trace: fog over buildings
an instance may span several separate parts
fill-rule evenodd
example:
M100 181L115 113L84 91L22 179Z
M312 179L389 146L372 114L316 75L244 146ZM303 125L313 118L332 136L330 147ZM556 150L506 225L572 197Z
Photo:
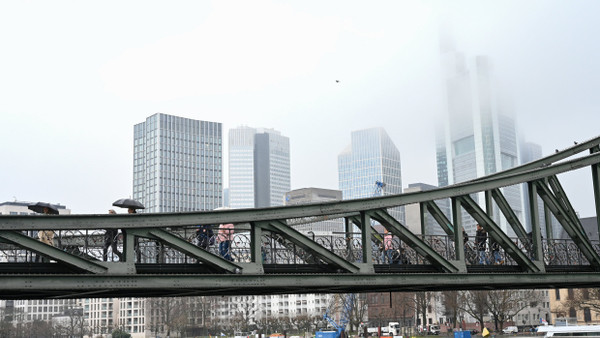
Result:
M591 39L598 28L598 1L547 1L429 1L381 2L369 5L333 1L326 4L261 2L247 3L194 2L110 4L70 4L68 13L54 3L1 2L0 7L0 31L4 52L0 60L0 89L4 95L0 103L0 142L5 145L5 165L1 175L5 179L0 200L44 200L71 206L73 213L104 213L115 199L132 195L132 125L157 112L199 120L221 122L225 131L240 125L263 126L277 130L294 142L290 150L291 190L310 186L337 190L337 153L346 146L351 131L383 126L402 155L402 177L405 187L410 183L436 184L435 125L446 105L439 49L440 27L449 27L459 49L466 55L489 57L501 93L511 99L519 134L540 145L544 155L597 135L599 97L595 94L600 80L600 47ZM594 214L589 191L573 196L576 207L583 217ZM566 181L579 182L578 174L569 174ZM48 177L36 175L40 167L47 171Z

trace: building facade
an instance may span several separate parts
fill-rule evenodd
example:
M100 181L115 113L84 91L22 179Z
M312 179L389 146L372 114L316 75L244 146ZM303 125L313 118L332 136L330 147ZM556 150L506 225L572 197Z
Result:
M387 133L383 128L372 128L351 132L351 144L345 148L338 156L338 176L339 188L343 194L343 199L367 198L382 194L389 195L402 193L401 162L400 153ZM389 209L390 214L400 221L404 223L404 211L402 207ZM380 193L375 182L381 182L386 185Z
M209 210L222 206L222 123L203 121L158 113L148 117L145 121L134 126L133 198L141 202L146 207L145 212L183 212Z
M222 206L223 200L222 165L223 154L222 143L222 123L203 121L158 113L148 117L145 121L134 126L134 167L133 198L145 205L145 212L182 212L212 210ZM169 330L168 315L164 310L165 304L172 305L169 301L162 299L155 299L150 302L146 299L132 298L115 299L114 309L118 309L118 325L136 337L145 337L150 335L163 334ZM202 296L184 300L185 308L189 309L202 302ZM185 313L187 323L197 323L196 311L189 311ZM176 309L184 308L183 303L177 303ZM151 245L145 250L153 250Z
M285 201L284 205L298 205L315 203L330 202L338 201L342 200L342 192L338 190L334 190L317 188L304 188L290 191L285 193ZM302 219L296 220L296 223L292 222L292 225L297 231L314 236L330 236L334 235L341 236L344 231L344 220L341 218L337 219L331 219L321 220L314 222L310 222L310 219Z
M451 41L442 41L441 57L444 74L444 89L446 94L447 108L442 125L437 128L436 154L439 186L444 186L462 182L484 176L516 166L519 162L519 152L515 118L513 109L506 99L501 98L494 83L491 63L488 57L480 56L467 60L464 55L456 51ZM502 192L520 220L524 221L521 185L502 188ZM475 233L475 222L463 212L463 224L468 234ZM512 230L500 216L500 212L495 210L494 217L504 231L512 236ZM482 193L474 197L480 205L484 205Z
M291 183L290 176L290 147L289 138L274 129L254 128L243 126L229 130L229 204L231 208L247 208L277 206L283 205L283 195L290 190Z
M419 202L414 204L405 205L405 212L406 226L413 234L434 235L447 235L441 227L429 213L424 213L425 220L422 222L421 215L421 208ZM422 183L409 184L408 188L403 189L405 193L421 192L437 188L438 187Z

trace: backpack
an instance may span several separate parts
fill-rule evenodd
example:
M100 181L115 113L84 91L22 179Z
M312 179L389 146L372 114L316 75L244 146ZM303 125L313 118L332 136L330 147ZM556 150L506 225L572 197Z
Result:
M215 240L214 231L212 230L212 226L202 226L196 231L198 243L206 245L206 244L210 245L214 245L215 244ZM201 231L204 229L208 230L205 232Z
M215 243L215 238L214 233L211 226L210 228L209 226L207 233L208 233L209 243L210 245L214 245Z

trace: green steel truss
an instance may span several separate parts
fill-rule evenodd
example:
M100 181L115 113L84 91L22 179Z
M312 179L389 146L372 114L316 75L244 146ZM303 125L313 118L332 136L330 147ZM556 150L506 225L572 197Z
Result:
M28 216L0 215L0 299L217 295L293 293L450 290L467 289L582 287L597 286L600 281L600 238L588 238L559 179L560 174L590 167L596 211L600 210L600 136L522 166L471 181L428 191L326 203L267 208L181 213L144 214ZM479 264L473 255L473 245L462 238L463 218L459 215L467 215L482 226L501 249L503 259L501 264ZM218 243L205 250L194 242L194 229L200 224L220 224L235 223L234 256L231 260L220 254ZM403 221L393 217L388 209L413 204L420 206L422 219L427 215L440 226L446 236L427 236L415 234ZM530 235L503 193L503 188L521 184L528 185L533 230ZM345 227L346 233L326 237L304 234L294 229L295 225L328 219L341 219ZM120 229L119 247L123 254L122 260L102 258L105 229ZM539 219L554 216L570 237L568 241L553 238L551 228ZM42 230L55 230L54 245L47 245L26 234ZM393 251L378 250L385 238L379 231L384 228L394 236ZM514 237L509 236L496 220L502 216ZM486 197L483 207L473 198L478 194ZM452 216L440 206L442 201L452 209ZM543 203L544 215L538 213L539 200ZM44 258L35 262L36 255Z

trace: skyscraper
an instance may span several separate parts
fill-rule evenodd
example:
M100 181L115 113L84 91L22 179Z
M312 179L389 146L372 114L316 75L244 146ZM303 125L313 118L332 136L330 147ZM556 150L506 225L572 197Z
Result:
M383 194L388 195L402 193L401 166L400 153L389 136L383 128L372 128L351 132L351 144L338 155L339 188L343 194L343 200L351 199L373 197L377 189L376 185L377 181L385 183ZM388 210L399 221L404 222L403 208L396 208Z
M520 151L521 163L523 164L542 158L542 150L541 146L535 143L529 142L521 142L520 147ZM528 195L528 188L527 184L523 184L524 200L524 207L525 205L524 214L525 222L527 231L531 231L532 227L530 205ZM540 224L546 224L542 220L544 216L544 212L543 201L538 196L538 215L540 220Z
M290 151L289 138L272 129L253 128L244 126L229 130L229 202L231 208L245 208L278 206L283 205L284 194L290 190L291 183L290 178Z
M148 117L145 122L134 125L134 155L133 198L144 204L147 212L180 212L206 210L212 210L222 205L222 123L202 121L158 113Z
M145 122L134 125L134 153L133 198L143 203L147 212L179 212L212 210L222 205L222 123L202 121L158 113L148 117ZM163 331L165 318L155 308L160 302L150 303L144 299L132 298L115 299L115 309L123 309L118 312L118 324L136 337L146 336L152 330ZM142 259L156 256L151 251L156 249L153 243L148 243L144 249L148 251L142 255ZM170 261L183 258L183 254L169 257ZM194 298L192 302L201 302L201 300Z
M441 45L442 65L445 75L444 82L447 99L447 108L446 123L437 130L436 154L438 165L438 185L443 186L466 181L514 167L519 161L516 127L512 107L498 95L493 80L491 63L486 56L478 56L468 62L462 54L455 51L452 41L443 40ZM507 200L519 218L523 220L521 186L512 186L501 189ZM496 210L493 215L504 231L512 233L512 229L507 229L507 225ZM474 232L474 221L467 217L464 221L465 230L469 233ZM475 197L481 206L484 197L480 194Z

